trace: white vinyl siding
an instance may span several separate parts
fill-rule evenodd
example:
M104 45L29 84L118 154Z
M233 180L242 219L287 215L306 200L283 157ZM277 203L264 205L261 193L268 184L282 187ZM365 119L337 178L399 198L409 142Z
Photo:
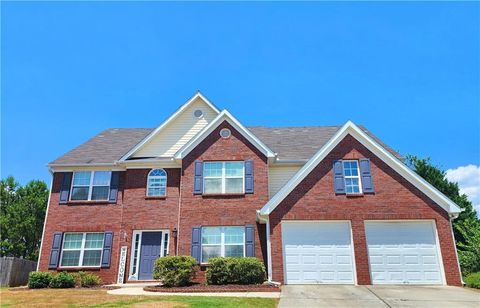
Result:
M298 171L303 165L297 165L295 166L275 166L269 167L269 198L272 198Z
M184 145L201 130L217 116L214 110L209 107L201 98L196 98L198 99L185 109L175 120L165 127L153 138L133 155L132 157L171 157ZM200 108L203 112L203 116L199 119L194 117L193 112Z

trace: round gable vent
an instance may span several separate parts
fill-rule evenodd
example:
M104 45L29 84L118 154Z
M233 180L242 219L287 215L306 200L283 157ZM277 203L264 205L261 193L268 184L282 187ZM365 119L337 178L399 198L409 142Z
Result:
M193 114L195 118L201 118L203 115L203 111L199 109L195 110Z
M223 138L229 138L231 135L231 131L227 128L223 128L220 132L220 136Z

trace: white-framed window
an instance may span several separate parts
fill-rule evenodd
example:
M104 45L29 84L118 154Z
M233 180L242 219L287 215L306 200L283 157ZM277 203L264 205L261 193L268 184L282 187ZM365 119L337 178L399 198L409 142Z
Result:
M357 160L345 160L343 161L343 165L345 184L345 192L348 194L357 194L362 192L361 187L361 182L359 169L359 165Z
M147 179L147 196L155 196L153 197L159 196L161 197L166 196L167 178L167 173L162 169L152 169L149 173Z
M203 179L203 188L205 194L221 194L240 193L244 193L244 161L226 161L222 162L204 162Z
M71 187L70 200L74 201L79 200L83 200L87 201L92 200L98 200L103 201L108 200L110 191L111 171L79 171L73 173L72 188Z
M201 236L202 255L201 259L203 263L207 263L210 258L217 257L245 257L245 227L241 226L229 226L227 227L202 227L202 238Z
M65 233L63 238L61 258L60 267L99 267L101 264L101 258L103 249L104 233Z

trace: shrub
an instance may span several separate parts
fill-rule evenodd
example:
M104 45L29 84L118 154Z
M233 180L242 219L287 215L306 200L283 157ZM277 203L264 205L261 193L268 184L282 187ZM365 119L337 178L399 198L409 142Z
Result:
M478 273L472 273L465 277L464 281L467 287L475 288L480 289L480 272L476 272Z
M261 284L265 279L265 268L262 262L258 259L254 257L238 258L223 258L213 258L209 259L209 264L210 266L207 270L206 276L208 284L214 284L218 285L225 284Z
M83 287L91 287L99 285L103 282L101 280L98 276L91 273L80 271L78 274L80 282L80 286Z
M154 269L153 274L154 279L158 279L162 282L164 286L168 287L185 286L191 283L195 270L197 262L194 257L188 256L165 256L167 257L162 257L156 260Z
M28 287L32 289L43 288L47 288L49 285L52 278L52 274L49 272L30 272L29 274L28 283Z
M53 276L50 282L50 287L53 288L71 288L75 287L75 279L73 275L66 272L61 272Z

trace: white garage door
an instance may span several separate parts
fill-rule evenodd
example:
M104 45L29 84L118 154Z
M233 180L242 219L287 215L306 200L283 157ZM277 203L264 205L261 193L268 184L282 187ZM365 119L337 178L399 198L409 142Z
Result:
M371 276L373 284L442 284L442 275L435 234L435 227L433 222L369 222L365 224L368 248Z
M351 228L349 222L314 222L307 221L303 222L282 222L282 231L285 271L285 278L286 284L354 284L354 275L353 256L351 242Z

